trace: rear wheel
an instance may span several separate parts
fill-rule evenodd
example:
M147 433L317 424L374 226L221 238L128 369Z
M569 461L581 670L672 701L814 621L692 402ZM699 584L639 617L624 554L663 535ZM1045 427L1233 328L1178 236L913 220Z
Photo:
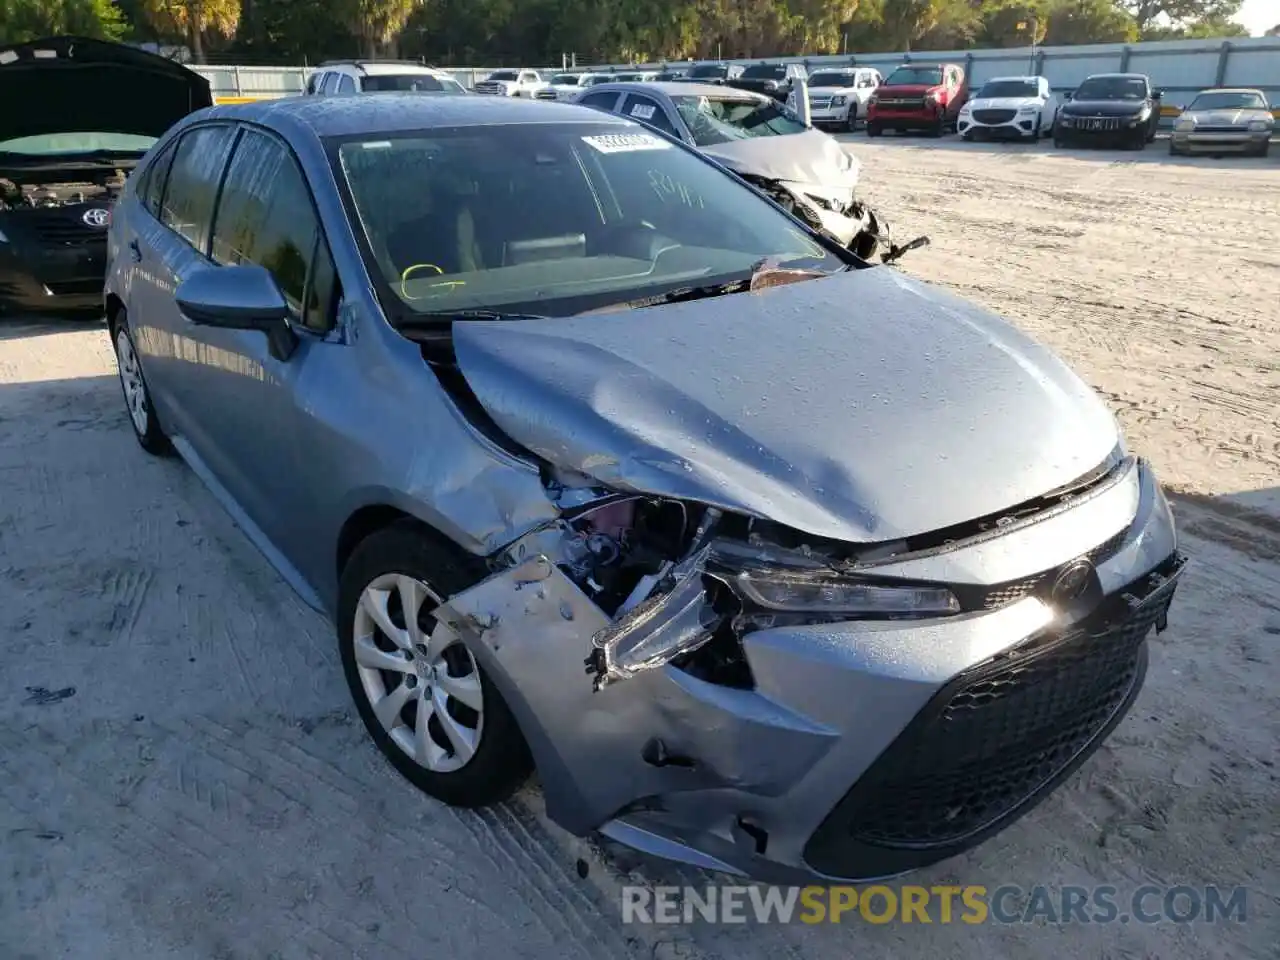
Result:
M507 705L462 636L431 614L444 598L465 590L484 574L471 559L437 539L430 531L413 521L402 521L371 535L356 548L341 575L338 610L339 649L348 686L366 728L378 749L406 779L423 791L450 805L469 807L489 805L508 798L533 769L528 747Z
M131 337L125 311L121 310L111 324L120 381L127 411L136 437L141 447L148 453L159 456L168 455L172 450L171 444L159 424L137 352Z

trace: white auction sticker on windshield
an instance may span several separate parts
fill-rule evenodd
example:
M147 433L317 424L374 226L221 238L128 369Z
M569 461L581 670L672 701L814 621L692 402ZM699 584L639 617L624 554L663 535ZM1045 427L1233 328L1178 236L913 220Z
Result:
M647 134L614 134L582 137L583 141L601 153L613 153L668 149L672 146L660 138Z

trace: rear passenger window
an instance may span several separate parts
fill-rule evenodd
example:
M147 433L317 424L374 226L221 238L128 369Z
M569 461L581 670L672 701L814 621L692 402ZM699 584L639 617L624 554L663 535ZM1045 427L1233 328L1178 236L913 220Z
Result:
M634 94L628 94L622 110L624 115L662 131L673 137L679 136L663 107L650 97Z
M145 178L139 189L139 195L146 209L154 216L159 216L161 202L170 168L174 160L176 141L167 146L164 150L148 167L145 173Z
M588 94L581 99L579 103L586 106L606 111L611 111L617 103L619 95L617 92L598 92L600 93Z
M336 92L339 93L354 93L356 89L353 79L347 75L339 75Z
M331 329L335 282L332 260L323 237L304 176L290 152L278 140L256 131L245 131L229 166L214 226L211 254L215 262L226 265L250 262L270 270L300 322L319 333Z
M232 126L207 126L196 128L185 134L179 140L164 192L159 219L185 239L202 254L207 251L209 234L220 178L236 132Z

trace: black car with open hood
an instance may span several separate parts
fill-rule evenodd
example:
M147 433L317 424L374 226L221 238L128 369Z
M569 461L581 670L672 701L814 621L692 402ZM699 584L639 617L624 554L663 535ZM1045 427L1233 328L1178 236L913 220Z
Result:
M111 205L131 170L160 136L185 115L214 103L207 79L171 60L128 46L83 37L61 36L0 47L0 203L0 312L47 310L101 311L107 228Z

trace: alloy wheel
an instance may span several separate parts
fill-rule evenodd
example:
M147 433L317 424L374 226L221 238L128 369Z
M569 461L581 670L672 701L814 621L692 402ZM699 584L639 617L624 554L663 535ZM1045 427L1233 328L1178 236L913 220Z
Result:
M149 426L149 408L146 387L142 377L140 365L127 331L121 326L116 335L116 349L119 374L127 407L134 427L139 436L146 436Z
M374 579L362 591L353 622L354 657L363 693L382 728L402 752L418 766L437 773L451 773L464 767L474 756L483 734L484 704L479 668L457 632L431 614L442 600L425 582L403 574L385 574Z

